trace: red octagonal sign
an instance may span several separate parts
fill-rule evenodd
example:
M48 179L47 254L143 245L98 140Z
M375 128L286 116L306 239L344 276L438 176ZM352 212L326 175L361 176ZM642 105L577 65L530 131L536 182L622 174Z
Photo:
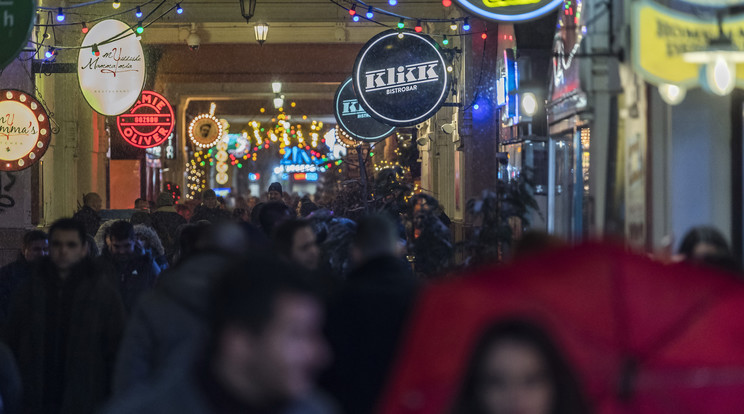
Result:
M152 91L143 91L139 99L129 111L117 117L117 126L122 137L133 146L141 148L149 148L158 146L165 142L173 130L175 123L174 111L168 101L161 95Z

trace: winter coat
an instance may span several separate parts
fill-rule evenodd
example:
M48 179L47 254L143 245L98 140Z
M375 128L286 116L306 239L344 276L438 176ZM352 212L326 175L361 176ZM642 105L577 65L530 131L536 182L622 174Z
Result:
M322 378L321 385L339 402L343 412L358 414L372 413L383 388L390 367L394 360L401 333L415 299L419 284L407 263L393 256L381 256L369 261L349 274L347 281L329 305L326 327L328 339L334 356L333 364Z
M22 390L20 374L11 350L4 344L0 342L0 413L5 414L16 414L21 412L21 406Z
M196 223L203 220L208 221L213 224L231 221L231 217L228 212L219 208L209 208L205 206L201 205L196 207L193 215L190 220L191 223Z
M21 255L17 260L1 268L0 269L0 325L6 320L11 298L13 294L21 282L29 277L32 269L31 264Z
M24 390L23 399L23 412L28 414L47 413L50 405L56 407L51 411L63 414L83 414L92 413L99 409L109 396L111 390L110 383L115 357L125 324L125 313L119 295L102 268L96 263L86 258L73 268L71 273L63 283L50 259L44 258L34 266L31 277L20 286L13 298L4 337L14 354L20 370Z
M171 259L178 249L177 231L180 225L186 224L185 218L178 214L172 206L160 207L157 211L151 214L153 226L155 229L165 249L165 255Z
M118 259L109 253L108 250L104 250L102 254L97 260L113 269L111 273L112 281L119 289L120 295L126 311L128 315L132 310L142 294L150 289L154 286L160 272L160 269L151 256L142 251L138 251L128 256L126 260Z
M73 215L73 219L77 220L85 225L86 233L92 236L95 236L101 224L101 218L99 214L92 208L88 206L83 206L80 210Z
M183 358L190 358L207 331L207 312L209 296L209 287L212 280L229 261L225 256L218 254L201 254L188 259L162 274L156 288L145 294L132 312L117 360L114 381L114 390L117 395L133 386L151 379L173 366L182 365Z
M228 412L215 408L206 395L203 388L196 377L196 373L182 368L178 373L165 376L154 385L139 388L134 392L129 393L121 399L112 403L103 413L108 414L233 414L233 410ZM303 399L293 402L284 410L273 412L260 411L265 414L335 414L330 404L317 395L312 395ZM251 413L255 411L240 411Z

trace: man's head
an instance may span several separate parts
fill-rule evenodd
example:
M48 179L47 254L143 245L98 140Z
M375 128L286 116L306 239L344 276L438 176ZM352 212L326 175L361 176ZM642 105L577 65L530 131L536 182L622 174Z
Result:
M76 220L67 218L58 220L52 224L49 231L50 247L50 257L57 270L61 272L67 272L75 265L81 261L87 254L86 232L83 224Z
M210 340L209 355L210 367L223 387L245 403L259 405L294 400L312 390L315 374L327 361L327 349L321 333L323 315L321 305L314 288L296 269L292 269L269 256L236 264L228 268L218 280L213 291L211 319L212 334Z
M23 240L22 253L26 261L31 262L49 254L49 245L48 236L45 232L38 230L33 230L25 233Z
M213 209L218 207L219 203L215 192L211 189L206 189L202 194L202 204L206 207Z
M84 205L89 207L93 209L96 213L102 209L102 199L99 194L94 192L90 192L84 196Z
M258 221L262 231L269 237L273 234L274 228L280 223L291 218L290 208L281 202L267 202L269 203L262 204L258 213Z
M109 252L115 256L122 256L134 253L136 240L133 226L129 221L119 220L110 225L108 233L109 241Z
M282 198L283 192L281 184L278 182L275 182L271 183L268 189L268 200L271 201L282 201Z
M211 129L211 125L209 124L204 124L200 126L200 133L203 138L207 138L209 134Z
M149 204L147 200L140 198L139 198L135 200L134 204L134 208L138 210L149 210Z
M399 239L397 230L394 224L389 218L379 215L373 215L362 218L358 223L357 230L352 243L352 255L353 261L359 265L378 256L398 256L401 252L401 245Z
M308 270L314 270L318 268L320 257L320 250L317 243L316 236L309 222L297 219L290 219L277 226L273 234L273 241L278 254L290 261Z

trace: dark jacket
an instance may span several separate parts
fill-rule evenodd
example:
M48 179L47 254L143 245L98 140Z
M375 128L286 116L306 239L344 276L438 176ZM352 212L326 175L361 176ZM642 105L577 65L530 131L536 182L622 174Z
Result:
M196 223L203 220L208 221L213 224L231 221L231 214L226 211L219 208L209 208L205 206L201 205L195 208L194 213L189 221L192 223Z
M13 355L10 349L4 343L0 343L0 413L5 414L16 414L21 412L21 406L22 390L20 374Z
M126 258L118 258L109 253L106 248L98 259L102 263L111 267L111 273L112 281L118 288L127 314L129 314L132 310L142 294L152 288L156 283L160 270L151 255L138 251L131 255L127 255Z
M162 274L156 288L144 294L132 313L117 360L114 381L115 394L119 394L137 384L141 384L174 366L183 365L183 360L191 358L195 349L199 346L207 330L206 323L210 284L215 275L229 262L224 255L203 253L188 259Z
M174 210L172 206L167 207L162 207L155 212L151 214L153 226L157 233L164 247L166 256L171 260L178 248L177 230L181 225L186 224L186 220Z
M415 299L418 288L418 280L414 277L408 264L394 257L382 256L369 261L349 274L346 284L329 305L326 328L329 342L334 356L333 364L323 377L321 384L339 402L343 412L358 414L372 413L382 390L390 367L394 360L401 333Z
M10 305L10 301L13 294L22 281L29 277L32 269L31 264L21 255L17 260L1 268L0 269L0 327L7 317L8 310Z
M92 208L88 206L83 206L80 210L73 215L73 219L77 220L84 224L86 229L86 233L94 237L99 229L101 222L101 218L99 214Z
M81 414L92 413L99 409L110 394L110 382L115 357L124 327L125 317L119 295L99 266L87 258L77 265L65 281L59 278L56 268L48 258L44 258L35 266L31 277L21 285L13 298L4 337L15 356L19 366L24 389L23 400L24 413L44 413Z

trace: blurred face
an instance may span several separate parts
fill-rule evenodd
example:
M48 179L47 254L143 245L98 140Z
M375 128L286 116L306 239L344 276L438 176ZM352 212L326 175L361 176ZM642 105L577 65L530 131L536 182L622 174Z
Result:
M51 260L59 271L68 271L85 257L87 253L87 245L81 240L78 232L74 230L56 230L51 236L50 241L51 247L50 252Z
M271 201L281 201L282 199L282 195L280 192L272 190L268 192L268 200Z
M36 260L49 254L49 244L48 240L36 240L38 241L31 242L29 246L26 246L23 250L23 254L26 261L31 262Z
M117 239L112 237L110 240L110 252L114 255L125 255L134 253L135 243L135 239Z
M481 375L478 393L485 414L550 414L552 407L554 390L543 358L535 348L522 342L507 339L496 342L487 353Z
M97 196L98 197L94 197L90 204L90 206L93 210L98 211L100 211L102 207L102 201L101 197Z
M297 264L309 270L313 270L317 268L319 264L320 250L317 244L315 235L310 227L303 227L296 232L293 238L293 245L290 259Z
M320 305L314 298L295 294L286 294L277 299L274 317L261 334L255 335L241 328L229 328L223 333L219 357L221 361L221 375L227 382L226 386L236 395L240 395L254 403L298 398L310 391L313 387L315 373L327 363L328 352L321 333L322 313Z
M218 201L216 197L207 197L209 198L204 198L203 203L203 205L209 208L217 208L219 205Z
M720 252L719 248L712 244L704 242L700 242L695 245L693 250L691 259L697 261L702 261L708 258L721 256L725 253L721 251Z
M149 210L149 204L148 202L144 200L140 200L135 203L135 209L144 210Z

